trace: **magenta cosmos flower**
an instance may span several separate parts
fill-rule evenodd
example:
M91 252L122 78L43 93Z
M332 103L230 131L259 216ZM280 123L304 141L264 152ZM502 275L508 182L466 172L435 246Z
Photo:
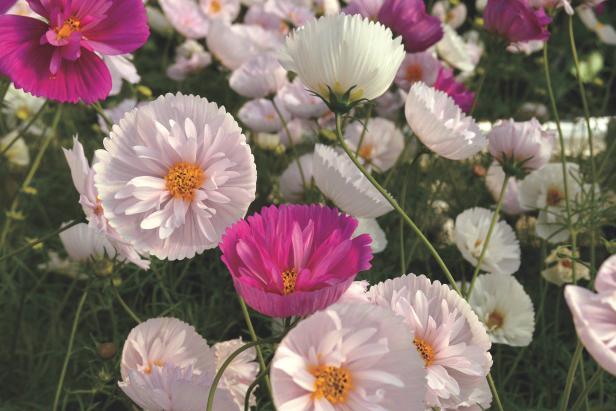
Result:
M6 13L17 1L18 0L0 0L0 14Z
M378 21L389 27L396 34L402 36L405 49L408 53L412 53L424 51L439 41L443 36L443 30L441 26L441 22L438 18L427 13L425 5L423 0L385 0L378 13Z
M282 205L267 207L245 220L241 220L227 230L220 245L223 254L222 259L230 271L238 294L254 309L266 315L274 317L305 316L335 303L351 284L358 272L369 269L372 256L369 235L361 235L352 239L358 220L340 213L337 209L313 205Z
M534 40L547 40L550 34L547 29L547 25L552 21L542 7L537 9L533 8L530 4L528 0L489 0L483 14L485 27L487 31L493 32L503 37L510 43L523 42Z
M616 255L612 255L603 264L597 273L595 285L596 294L582 286L568 285L565 289L565 297L571 312L577 333L584 346L599 365L612 375L616 375Z
M16 86L35 95L63 102L75 103L81 100L86 103L92 103L107 97L112 87L112 79L109 70L100 55L120 55L130 53L142 46L149 36L146 13L142 0L27 0L33 11L43 17L45 21L28 17L12 15L0 15L0 36L2 43L0 50L0 72L8 76Z
M449 95L453 100L465 113L469 113L472 109L475 98L475 94L467 89L463 83L456 81L452 70L441 66L438 75L433 87L438 90L442 91Z

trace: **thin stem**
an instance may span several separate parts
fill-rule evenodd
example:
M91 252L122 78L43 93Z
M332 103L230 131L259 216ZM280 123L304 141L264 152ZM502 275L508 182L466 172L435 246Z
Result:
M244 400L244 411L250 411L250 399L252 392L257 386L258 385L260 380L267 375L269 371L269 367L264 371L262 371L248 387L246 391L246 394Z
M112 284L111 285L112 291L115 297L119 303L129 316L137 323L141 323L140 319L132 310L126 303L122 297L120 295L116 287Z
M108 117L100 103L101 102L96 102L92 104L92 106L95 110L103 119L107 125L107 126L110 132L113 125L113 121Z
M481 93L489 70L486 68L484 68L484 72L482 75L477 92L474 99L473 104L470 111L469 116L473 116L474 113L479 101L479 97Z
M504 408L501 401L492 376L491 373L488 373L487 378L488 383L492 392L494 400L495 400L497 407L499 411L504 411Z
M46 100L39 109L31 118L26 124L17 134L0 152L0 157L2 157L19 139L25 135L30 128L37 120L48 105L48 101Z
M286 134L291 150L292 151L296 161L304 189L308 188L307 187L307 183L303 169L293 140L285 118L274 100L275 99L271 99L272 104L277 114L280 119L283 126L284 133Z
M358 157L367 131L368 124L372 114L373 107L374 106L370 105L366 116L361 134L359 140L358 144L356 149L355 156Z
M603 371L600 367L594 374L588 382L588 383L574 404L571 408L571 411L576 411L581 408L587 399L588 395L592 389L600 379L603 374Z
M562 411L566 411L571 393L574 380L578 364L581 360L583 351L583 347L579 339L569 367L565 388L562 398L562 403L560 409Z
M428 249L446 276L451 286L456 292L461 293L457 285L453 276L437 251L431 243L410 217L404 211L397 202L374 178L363 166L353 154L346 144L342 135L341 126L341 117L336 114L336 133L340 145L350 159L361 172L370 182L383 196L404 220L421 240Z
M83 294L78 305L73 323L67 349L58 383L56 390L52 408L52 411L56 411L57 409L62 390L67 369L70 357L72 353L74 341L76 333L82 310L86 300L88 293L87 289Z
M244 298L239 297L239 299L243 315L251 337L254 343L258 342L258 338L255 331L254 327L252 323L248 309L243 299ZM256 349L258 361L262 372L267 369L263 354L260 347L257 344ZM268 393L271 397L272 390L270 381L267 375L264 377L267 387Z
M468 299L471 295L473 288L482 265L484 260L493 231L498 221L500 216L500 212L510 177L509 175L506 175L503 182L498 199L495 211L494 211L487 234L478 260L476 265L466 297Z

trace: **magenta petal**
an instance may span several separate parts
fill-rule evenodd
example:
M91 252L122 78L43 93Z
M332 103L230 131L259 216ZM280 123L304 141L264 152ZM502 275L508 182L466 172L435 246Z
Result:
M106 55L115 55L131 53L142 46L147 41L149 34L146 11L142 0L112 0L113 3L107 11L107 15L102 21L90 28L84 28L84 35L94 50Z
M17 0L0 0L0 14L4 14L6 12L15 4Z

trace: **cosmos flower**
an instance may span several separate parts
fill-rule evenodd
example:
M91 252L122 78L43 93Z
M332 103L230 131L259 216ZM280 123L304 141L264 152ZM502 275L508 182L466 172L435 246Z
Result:
M383 4L384 0L351 0L343 10L344 13L350 15L358 14L362 16L371 20L377 20L379 11Z
M545 261L546 268L541 273L542 277L547 281L560 286L567 283L573 283L573 269L575 265L575 278L576 282L581 279L590 280L590 271L587 266L571 258L572 252L570 248L564 247L557 247L549 254Z
M283 0L268 0L264 2L264 11L277 17L285 24L290 24L296 27L300 27L304 25L315 17L315 15L311 8L312 4L309 2L293 1Z
M458 28L465 22L467 15L467 8L464 3L460 3L452 7L448 1L439 0L435 3L432 9L432 14L440 19L444 23L454 29Z
M616 326L616 304L614 298L616 294L616 255L611 255L598 270L594 287L597 293L579 286L569 285L565 287L565 298L571 312L578 336L586 349L599 365L609 373L616 376L616 337L614 333Z
M208 33L210 25L209 19L203 12L195 0L160 0L159 3L166 18L171 24L180 34L189 39L198 39L205 38Z
M98 124L104 134L108 134L110 130L107 121L108 120L113 124L118 123L125 114L136 107L138 103L136 99L129 99L131 98L123 100L115 106L108 106L102 110L106 116L106 118L99 114L97 116L98 120Z
M298 77L292 82L286 84L277 94L278 99L282 102L287 111L294 116L307 119L312 118L317 118L322 116L329 110L323 101L323 100L307 90L307 88Z
M176 81L184 81L189 75L197 73L211 64L212 60L211 56L198 41L190 39L183 43L177 48L175 60L167 69L167 76Z
M283 126L278 132L280 143L286 148L290 147L291 141L296 145L301 144L308 136L313 137L318 131L318 127L313 123L306 119L298 118L294 118L286 122L286 130ZM288 115L287 111L282 109L283 115ZM280 100L276 99L278 105L280 104ZM289 135L286 134L288 130Z
M480 39L477 31L471 30L465 33L464 37L460 36L455 30L448 25L443 25L444 37L436 45L436 49L440 57L452 67L467 73L472 72L479 62L484 50L484 46Z
M283 197L287 202L302 202L305 197L306 186L310 187L313 183L313 152L302 156L298 159L301 166L301 174L297 161L292 161L281 175L279 180L280 190Z
M514 177L510 177L508 182L501 209L505 214L514 215L522 214L530 209L522 206L520 201L519 188L520 181ZM486 185L495 202L498 200L502 186L506 177L502 167L497 162L493 162L488 169L486 177Z
M394 81L401 89L408 91L415 82L421 81L430 86L433 86L437 78L441 64L430 52L421 52L417 53L411 53L407 54L402 63Z
M237 356L224 371L219 386L230 392L237 406L240 411L244 411L244 402L247 391L249 387L255 380L259 371L259 366L256 361L256 349L253 347L244 351ZM241 338L217 343L212 346L216 361L216 371L218 372L224 363L230 355L245 344ZM256 398L253 390L249 402L251 407L256 406Z
M146 12L142 0L108 0L103 2L87 0L74 0L66 5L64 0L31 0L29 4L33 11L44 17L45 21L29 17L13 15L0 15L0 35L3 45L0 49L0 71L9 76L17 88L21 88L35 95L63 102L76 103L80 100L88 104L107 98L112 87L112 80L109 70L103 60L97 55L123 55L134 51L145 43L149 35Z
M13 7L17 0L0 0L0 14L3 14Z
M353 236L357 236L361 234L367 234L371 237L372 241L371 246L373 254L376 254L384 251L388 243L385 232L383 230L379 225L375 218L358 218L358 226Z
M434 83L433 87L437 90L443 91L452 98L456 105L460 107L465 113L469 113L472 109L476 94L467 89L463 83L457 81L453 74L452 70L445 67L441 67L438 73L437 79Z
M344 136L349 147L353 152L357 152L367 169L381 172L385 172L394 166L404 147L404 138L401 131L397 129L395 125L392 121L382 118L371 118L365 128L362 122L356 121L348 125L345 129ZM361 145L358 151L358 146L361 140Z
M255 196L256 184L256 169L251 151L237 123L224 109L200 97L169 94L127 113L104 141L105 149L96 151L95 182L106 217L113 228L124 238L133 243L136 249L153 254L159 258L172 260L190 258L207 249L216 247L224 230L244 215Z
M104 234L95 228L85 223L81 223L62 231L59 235L60 239L67 253L72 260L78 262L86 262L92 259L98 259L107 256L111 258L115 256L116 252L113 246Z
M131 330L124 344L120 366L122 379L118 384L122 391L139 406L148 410L164 411L168 410L181 411L201 411L207 402L209 391L216 372L216 365L213 351L193 327L177 319L164 317L146 320ZM229 410L237 408L231 395L225 388L219 385L216 390L214 410Z
M492 359L489 351L491 343L484 327L466 301L453 290L437 281L431 282L427 277L410 274L372 286L368 292L368 297L373 304L390 309L404 320L405 324L410 331L414 345L410 350L419 352L423 360L427 373L427 386L426 403L427 407L438 407L442 409L455 409L472 406L478 403L485 409L490 408L491 394L484 380L492 364Z
M324 195L333 201L342 211L359 218L374 218L379 217L393 210L393 208L386 199L357 168L345 154L338 154L333 148L318 143L315 148L313 170L315 183Z
M411 88L406 101L405 112L407 122L419 140L432 151L446 158L453 160L461 160L471 157L483 149L488 144L485 137L472 117L466 116L463 112L447 94L430 87L422 83L415 83Z
M408 53L412 53L424 51L439 41L443 36L442 23L438 18L427 13L424 0L385 0L378 14L378 21L390 28L396 34L402 36L405 49Z
M359 272L370 268L371 253L369 236L365 235L352 238L358 222L353 218L342 214L336 209L313 205L283 205L279 207L273 206L263 208L260 212L236 223L226 231L220 246L223 260L230 272L237 292L252 308L266 315L274 317L305 316L334 303L346 290Z
M535 326L534 311L532 301L521 285L514 276L502 274L485 274L477 277L476 281L469 299L469 303L480 320L485 326L492 342L518 347L530 345Z
M589 30L594 31L603 43L611 45L616 45L616 31L612 25L599 21L592 7L583 4L576 8L578 15L583 23Z
M26 122L32 119L35 114L39 111L45 102L43 98L37 97L18 89L11 85L8 89L6 93L2 107L0 109L6 116L6 121L8 122L9 128L17 128L19 122ZM37 127L30 127L32 129Z
M0 139L0 152L3 152L3 156L8 161L10 165L17 167L26 167L30 162L30 156L28 148L23 138L14 139L18 136L18 130L13 131ZM12 146L7 151L6 147L12 143Z
M241 5L239 0L199 0L199 4L202 11L209 20L220 20L229 23L236 19L240 12Z
M238 69L234 70L229 79L229 86L236 92L242 96L250 98L261 98L275 93L287 84L287 72L272 54L268 53L264 53L255 56L243 63Z
M421 411L425 409L424 399L426 374L422 361L412 345L412 338L399 317L385 309L367 304L337 304L302 321L288 333L276 350L271 367L272 392L274 404L278 410L293 411L314 411L325 410L334 411L359 410Z
M119 94L123 85L123 81L126 81L131 84L137 84L141 79L133 62L132 63L133 57L130 53L125 55L109 56L103 56L103 59L109 70L112 78L112 87L109 94L113 96Z
M302 82L312 91L317 93L332 104L336 101L343 103L352 103L363 99L372 100L383 94L390 86L404 56L404 52L400 38L394 39L390 30L378 23L372 22L357 15L351 16L341 14L333 16L327 16L311 21L288 36L280 57L281 64L288 70L297 73Z
M481 254L493 215L492 211L478 206L464 211L456 217L455 226L455 243L465 259L475 266ZM480 269L490 273L511 274L517 271L521 262L521 250L513 229L504 221L499 221L495 225Z
M551 18L547 15L542 7L537 9L533 8L530 4L528 0L488 0L485 9L483 10L484 26L487 31L493 32L506 39L509 43L524 42L535 40L547 40L550 34L546 26L551 22Z
M283 123L271 100L263 98L250 100L243 104L238 113L238 117L247 127L256 132L275 133L283 128ZM290 117L282 105L277 102L277 106L285 120L289 121Z

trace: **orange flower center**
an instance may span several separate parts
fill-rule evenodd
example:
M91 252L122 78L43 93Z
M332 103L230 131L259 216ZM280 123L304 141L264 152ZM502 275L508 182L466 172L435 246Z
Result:
M571 269L573 266L573 264L571 260L569 259L564 259L560 261L561 266L565 267L563 268Z
M345 403L349 393L353 386L352 379L350 371L345 368L325 365L320 365L310 370L311 374L316 378L314 390L312 394L312 399L318 399L325 398L333 405Z
M416 336L413 341L414 345L416 346L417 350L423 359L426 367L430 366L434 360L435 356L434 350L432 346L425 340Z
M171 167L165 177L166 188L173 197L177 199L181 199L188 202L192 201L194 198L195 191L199 189L205 180L205 173L200 167L195 164L184 162L178 162Z
M80 30L81 24L79 20L73 17L69 17L71 18L66 19L61 27L55 29L56 34L59 39L66 39L70 37L73 33Z
M423 71L421 66L418 64L411 64L406 68L405 79L409 82L413 83L421 80Z
M365 144L360 147L359 151L359 155L366 160L370 159L372 155L373 147L371 144Z
M503 315L498 312L494 312L490 313L486 322L486 326L489 331L502 327L503 323L504 323L504 319Z
M159 359L160 360L156 360L153 362L149 362L147 367L143 370L146 374L150 374L152 371L152 367L153 365L159 367L159 368L164 366L164 362L163 361Z
M287 295L292 293L295 291L295 287L298 275L296 269L292 268L285 271L281 274L283 285L283 295Z
M563 194L559 189L555 187L552 187L548 189L546 201L549 206L557 206L561 203L564 198Z
M219 13L221 11L222 7L219 1L217 0L213 0L210 5L210 11L215 14Z

